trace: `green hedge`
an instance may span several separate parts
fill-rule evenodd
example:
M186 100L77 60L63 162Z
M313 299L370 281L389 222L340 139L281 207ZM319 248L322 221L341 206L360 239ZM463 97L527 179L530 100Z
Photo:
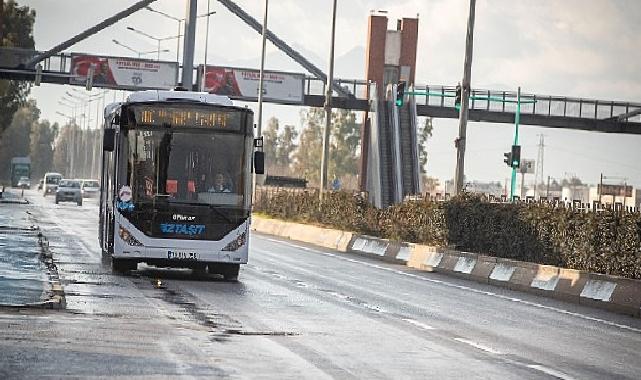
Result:
M427 200L411 201L381 209L373 208L364 198L344 192L329 192L322 207L319 203L317 191L288 192L283 190L274 192L260 191L254 210L281 219L305 223L316 224L394 240L441 246L453 245L458 249L500 257L608 274L612 274L641 279L641 214L610 211L596 213L586 212L544 204L524 203L512 204L490 203L476 196L466 195L443 202L435 202Z

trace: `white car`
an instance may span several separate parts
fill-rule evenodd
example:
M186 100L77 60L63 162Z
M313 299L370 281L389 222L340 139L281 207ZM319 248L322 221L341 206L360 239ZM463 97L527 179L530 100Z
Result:
M97 180L89 179L85 179L81 181L81 190L82 196L86 198L91 197L98 197L100 193L100 185L98 181Z
M79 180L64 179L59 182L55 195L55 203L57 204L60 202L75 202L78 206L82 206L82 198Z

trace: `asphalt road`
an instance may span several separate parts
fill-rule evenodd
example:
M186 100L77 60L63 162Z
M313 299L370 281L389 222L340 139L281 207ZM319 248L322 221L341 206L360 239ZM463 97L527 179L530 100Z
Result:
M29 209L50 239L66 293L67 311L0 310L0 378L40 377L45 376L172 378L405 378L578 379L639 378L641 371L641 320L432 273L423 273L361 257L254 234L250 241L250 263L242 268L239 282L229 283L210 276L199 277L186 270L159 269L142 265L129 276L114 275L102 261L97 241L97 208L94 200L81 207L70 204L53 205L53 200L34 193L30 194L35 203Z

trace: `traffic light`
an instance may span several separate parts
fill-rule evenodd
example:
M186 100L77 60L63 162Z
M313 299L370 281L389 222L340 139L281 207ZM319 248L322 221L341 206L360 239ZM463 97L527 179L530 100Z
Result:
M513 145L511 149L511 152L508 152L504 153L504 162L508 167L515 168L519 168L520 166L520 159L521 147L518 145Z
M511 152L507 152L503 154L505 158L504 161L508 167L512 167L512 154Z
M406 82L402 81L401 81L397 83L396 102L396 106L401 107L403 106L404 100L404 95Z
M517 168L521 167L520 166L521 147L518 145L514 145L512 146L511 157L512 167Z

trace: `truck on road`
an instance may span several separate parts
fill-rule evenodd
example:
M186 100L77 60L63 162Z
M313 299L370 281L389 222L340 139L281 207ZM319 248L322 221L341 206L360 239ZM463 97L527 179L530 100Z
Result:
M11 187L17 187L21 177L25 177L30 178L31 172L31 163L29 157L13 157L11 160Z

